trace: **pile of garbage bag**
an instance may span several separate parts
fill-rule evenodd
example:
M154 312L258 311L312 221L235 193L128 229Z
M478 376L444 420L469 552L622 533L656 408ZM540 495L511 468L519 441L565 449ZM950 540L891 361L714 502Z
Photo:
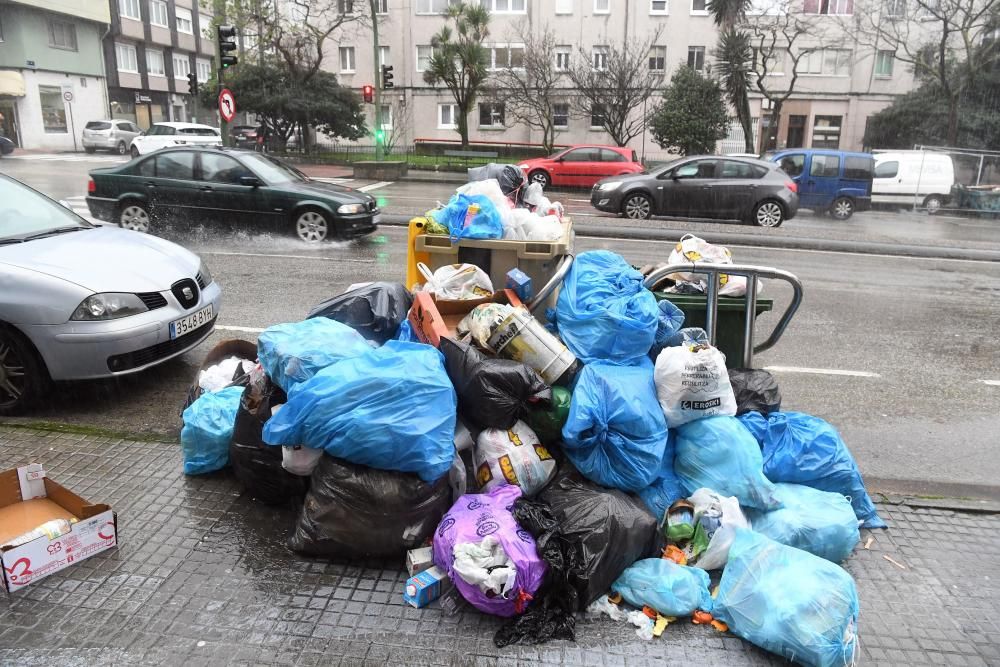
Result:
M857 652L858 598L851 576L839 566L861 541L860 529L884 527L847 446L832 425L814 415L784 411L776 378L757 369L726 370L725 357L701 330L684 328L684 313L645 288L640 273L614 253L593 250L576 257L546 328L514 301L496 301L486 273L474 265L451 265L425 274L425 287L443 299L476 299L435 346L416 341L414 311L427 296L384 281L359 285L314 307L305 320L271 326L258 336L255 360L219 349L210 352L182 415L181 447L186 475L205 474L230 466L251 499L298 508L288 547L305 556L335 559L397 558L407 566L403 600L418 608L438 602L447 612L464 604L505 619L493 639L497 645L575 639L577 614L594 611L637 626L637 635L652 640L679 616L731 633L805 665L848 665ZM474 181L457 196L469 201L465 215L440 214L453 233L477 234L503 206L550 206L506 168L483 171L495 180ZM510 332L529 331L542 345L512 344ZM716 597L708 592L722 571Z

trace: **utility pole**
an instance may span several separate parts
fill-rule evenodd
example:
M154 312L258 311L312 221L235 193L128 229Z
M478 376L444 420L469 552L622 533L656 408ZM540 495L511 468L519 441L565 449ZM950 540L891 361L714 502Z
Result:
M372 22L373 40L374 84L375 126L374 134L375 140L375 153L376 161L384 161L384 147L380 137L382 136L381 97L382 82L381 77L381 65L377 13L377 0L369 0L370 10Z

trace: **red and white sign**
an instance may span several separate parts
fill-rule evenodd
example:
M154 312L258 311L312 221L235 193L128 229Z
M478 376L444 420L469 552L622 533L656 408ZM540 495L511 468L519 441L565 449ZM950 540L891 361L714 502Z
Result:
M218 99L218 106L220 114L225 122L232 122L235 117L236 111L236 105L233 93L229 89L225 88L220 91Z

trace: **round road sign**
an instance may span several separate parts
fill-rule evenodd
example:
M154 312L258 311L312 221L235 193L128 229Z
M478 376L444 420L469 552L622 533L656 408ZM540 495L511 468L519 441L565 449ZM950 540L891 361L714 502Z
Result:
M62 95L64 100L67 102L72 102L74 98L73 92L69 90L65 90Z
M229 89L225 88L220 91L218 99L218 107L221 115L225 122L232 122L236 113L236 106L235 99L232 93Z

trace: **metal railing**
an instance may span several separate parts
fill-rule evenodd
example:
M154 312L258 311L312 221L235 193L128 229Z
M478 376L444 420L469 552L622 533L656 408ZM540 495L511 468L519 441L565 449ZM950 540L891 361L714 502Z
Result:
M538 292L534 297L527 305L529 311L534 313L543 305L547 302L548 298L563 281L570 270L574 257L572 254L562 255L560 263L552 277Z

